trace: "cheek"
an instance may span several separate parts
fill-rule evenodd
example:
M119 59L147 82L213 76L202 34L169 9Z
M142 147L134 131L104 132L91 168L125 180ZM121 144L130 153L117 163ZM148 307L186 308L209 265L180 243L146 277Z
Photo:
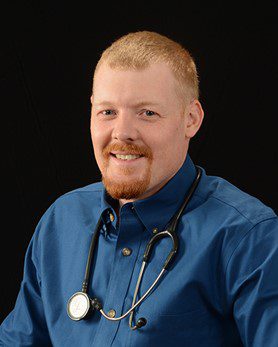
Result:
M91 127L91 137L94 149L96 152L100 150L105 146L105 142L107 138L107 129L104 128L106 127L101 126L98 124L92 124Z
M164 167L171 167L176 165L177 161L180 161L185 157L187 145L185 136L182 130L179 125L175 125L170 131L159 131L159 138L153 144L154 152L154 156L156 157L158 165L162 165Z
M154 146L163 158L164 154L169 153L173 151L173 149L176 149L182 141L183 137L182 137L180 129L178 126L175 126L170 128L160 129L159 131L155 132L153 132L157 134L157 141L156 139Z

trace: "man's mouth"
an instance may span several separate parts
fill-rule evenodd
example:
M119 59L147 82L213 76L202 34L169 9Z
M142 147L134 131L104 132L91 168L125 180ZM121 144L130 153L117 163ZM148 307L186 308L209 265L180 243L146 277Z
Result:
M143 156L144 155L134 154L121 154L113 153L111 152L110 154L118 159L125 160L132 160L137 159Z
M146 161L152 161L153 157L151 149L147 146L141 146L133 144L119 143L113 143L115 144L110 144L106 146L103 150L103 157L106 161L110 159L113 164L119 167L130 165L134 166L135 165L140 165L140 163L146 163Z

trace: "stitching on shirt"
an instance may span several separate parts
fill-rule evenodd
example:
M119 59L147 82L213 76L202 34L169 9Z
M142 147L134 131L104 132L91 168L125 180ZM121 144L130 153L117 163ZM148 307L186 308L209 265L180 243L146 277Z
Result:
M257 218L255 222L251 220L233 205L229 204L228 202L224 201L219 198L212 195L211 194L208 198L208 199L212 198L232 208L236 211L243 217L248 221L254 226L263 221L271 218L275 218L275 214L272 212L270 212L270 211L256 216ZM199 196L197 197L203 198L204 201L206 201L205 197L201 196L202 195L195 194L195 196ZM265 219L259 220L257 219L261 217Z
M58 198L58 199L63 197L69 195L77 193L79 194L82 193L93 193L98 192L96 193L102 192L102 189L95 189L97 190L86 191L76 190L78 191L73 191L66 193L59 197Z
M64 197L75 194L86 193L101 193L102 191L102 189L96 189L98 190L86 191L81 191L79 190L75 191L71 191L60 196L52 203L55 204L56 204L56 201L58 204L58 201L63 199Z
M238 242L236 246L234 248L227 262L227 264L225 268L224 275L226 275L226 272L229 264L235 252L240 245L249 233L257 226L262 223L273 219L273 220L277 218L275 215L274 217L265 219L259 222L254 225L249 229L246 232Z

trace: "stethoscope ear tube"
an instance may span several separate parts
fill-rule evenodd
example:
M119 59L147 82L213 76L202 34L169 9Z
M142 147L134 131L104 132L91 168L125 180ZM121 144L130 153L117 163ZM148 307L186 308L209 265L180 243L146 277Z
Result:
M152 237L152 238L149 242L144 253L143 260L147 263L149 260L150 255L153 247L156 242L165 237L170 237L172 241L173 244L172 249L167 258L164 264L163 268L166 270L168 267L174 256L177 252L178 248L178 239L175 233L166 230L161 232L160 232Z
M163 268L166 270L168 270L168 268L175 255L177 251L176 250L174 251L172 250L169 254L164 264Z
M188 204L197 187L199 183L201 178L202 172L200 167L196 166L197 174L195 180L192 185L185 200L178 211L172 218L167 229L170 233L171 233L175 232L177 225L178 222L181 216Z
M84 279L82 285L82 291L83 293L87 293L88 284L89 282L90 272L92 257L94 253L95 246L98 240L100 228L101 228L102 218L102 216L100 216L100 217L95 228L91 243L90 244L90 245L87 262L85 272Z
M152 237L148 244L144 253L143 260L148 263L152 248L157 241L165 237L171 237L173 243L173 247L166 260L163 267L165 270L169 268L169 266L178 250L178 238L175 231L179 220L181 216L188 204L197 187L201 177L201 169L196 166L197 171L197 175L195 180L189 191L188 195L178 211L171 220L168 225L167 230L160 232Z
M68 315L72 320L77 321L84 319L88 317L90 312L94 309L101 309L102 307L97 299L90 299L87 293L92 257L94 252L95 246L97 242L102 221L102 216L100 216L96 226L94 232L90 245L86 266L84 278L81 291L77 292L71 296L67 303L67 311Z

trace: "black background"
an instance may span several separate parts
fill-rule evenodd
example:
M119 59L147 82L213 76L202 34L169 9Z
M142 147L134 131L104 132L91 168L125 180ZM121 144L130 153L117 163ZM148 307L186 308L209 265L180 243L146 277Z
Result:
M190 153L195 163L204 167L209 174L223 177L278 211L277 171L277 26L277 12L271 2L258 3L212 2L183 2L182 6L174 3L114 2L100 2L98 7L81 2L73 4L63 1L23 1L2 11L0 78L0 96L1 132L3 141L2 172L5 176L2 180L1 257L1 285L0 322L14 306L22 275L24 254L37 223L44 212L58 196L71 190L97 181L100 177L93 155L89 129L91 84L94 67L101 53L112 41L129 32L140 30L157 31L181 43L189 49L196 61L200 77L201 101L205 111L205 118L202 128L191 144Z

